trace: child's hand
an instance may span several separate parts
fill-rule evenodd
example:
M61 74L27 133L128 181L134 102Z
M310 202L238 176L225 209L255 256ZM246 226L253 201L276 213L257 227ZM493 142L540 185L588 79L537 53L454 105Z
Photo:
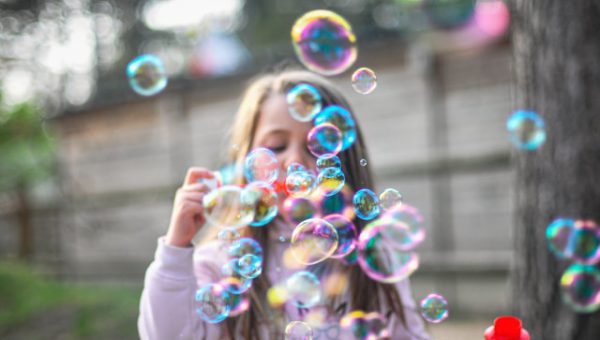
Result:
M166 243L173 246L184 247L191 246L191 240L205 222L202 200L204 195L211 190L206 184L198 183L198 180L203 178L212 179L214 176L211 171L203 168L193 167L189 168L183 186L177 190L176 194L170 223L166 238Z

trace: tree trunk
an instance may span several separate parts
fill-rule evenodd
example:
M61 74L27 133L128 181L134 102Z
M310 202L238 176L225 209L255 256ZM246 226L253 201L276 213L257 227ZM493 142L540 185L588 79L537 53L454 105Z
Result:
M29 199L27 193L27 185L22 182L17 185L17 207L16 214L19 231L19 256L21 259L30 260L33 253L33 233L31 219L31 209Z
M514 151L514 157L517 168L517 186L516 191L517 217L515 235L516 258L513 279L516 313L523 318L524 326L532 333L532 339L554 340L579 339L600 340L600 312L589 314L578 314L562 302L559 281L564 269L573 261L559 260L548 250L545 231L549 223L557 217L567 217L577 219L592 219L600 224L600 0L512 0L514 40L514 62L516 77L516 97L519 108L537 111L546 122L547 141L536 151Z

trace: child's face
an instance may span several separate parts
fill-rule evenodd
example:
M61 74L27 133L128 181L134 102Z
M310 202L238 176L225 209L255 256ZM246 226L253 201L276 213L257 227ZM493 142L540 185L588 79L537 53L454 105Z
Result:
M311 122L300 122L292 118L289 113L286 98L283 94L270 95L262 105L258 121L254 140L252 148L260 147L264 147L273 151L276 155L280 165L280 170L279 181L284 183L287 167L293 163L299 163L307 169L315 170L316 166L315 164L316 158L311 154L307 148L307 135L312 127Z

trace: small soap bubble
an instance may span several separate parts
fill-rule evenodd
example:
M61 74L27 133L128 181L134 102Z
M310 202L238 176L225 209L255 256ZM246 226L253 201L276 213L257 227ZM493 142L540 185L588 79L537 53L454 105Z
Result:
M275 191L271 185L265 182L252 182L245 187L244 194L250 196L247 200L256 202L255 205L255 211L253 220L249 225L253 227L258 227L266 225L276 217L278 212L278 197Z
M316 114L320 112L322 108L322 99L320 93L314 86L307 84L299 84L287 93L288 111L293 118L301 122L308 122L312 120Z
M259 243L253 239L249 238L240 238L232 243L228 250L228 253L231 258L240 258L247 254L251 254L257 256L262 259L263 250Z
M231 301L230 294L221 285L215 284L208 284L198 289L195 295L195 299L196 313L206 322L214 324L222 321L229 316L231 305Z
M232 242L237 239L240 238L240 234L236 228L224 228L219 231L217 235L217 238L222 241L228 242Z
M221 272L224 277L219 281L219 284L232 294L240 294L244 293L250 289L252 285L252 279L247 278L241 275L239 265L239 259L235 258L236 259L231 259L222 266Z
M325 75L334 75L342 73L350 67L356 59L357 53L356 38L349 23L343 18L336 13L326 10L314 10L305 14L294 23L291 33L293 47L300 61L310 70Z
M279 236L278 240L280 240L278 241L282 243L286 242L286 238L283 236Z
M127 66L127 74L130 85L135 92L144 96L151 96L157 94L165 88L168 82L166 73L162 61L156 56L148 54L144 54L133 59Z
M338 193L344 187L345 183L345 176L341 169L334 167L330 167L332 168L327 168L320 172L317 178L317 186L320 193L325 196L332 196Z
M254 218L256 202L245 195L242 189L237 186L231 185L226 185L211 191L203 197L204 216L208 222L215 225L225 227L239 227L248 225Z
M377 85L377 79L375 73L371 69L364 67L358 69L353 73L352 78L352 86L356 92L365 95L370 93L376 89Z
M292 321L286 326L285 331L285 340L312 340L313 336L313 331L311 327L307 323L300 321Z
M593 266L576 263L568 267L561 278L560 282L563 301L577 312L584 313L592 313L600 310L600 271Z
M353 202L356 214L360 218L364 220L370 220L374 218L378 215L380 211L379 204L379 199L372 190L366 189L361 189L355 193L353 198Z
M379 195L380 206L383 211L386 211L397 205L403 204L402 203L403 198L399 191L391 188L387 188Z
M253 279L259 276L262 272L262 262L261 258L255 255L251 254L247 254L238 259L238 263L239 273L246 278Z
M244 173L246 180L250 183L256 181L263 181L269 183L273 183L277 178L279 174L279 165L275 154L271 150L264 148L257 148L253 150L246 156L244 164Z
M367 160L365 159L361 159L360 161L360 165L364 167L368 164Z
M309 196L312 192L316 184L316 180L315 175L308 171L296 171L291 173L286 177L285 184L286 191L290 196L295 197L304 197Z
M448 309L448 304L445 298L441 295L432 293L426 296L420 303L421 311L421 315L428 321L432 323L439 323L445 320L449 316Z
M295 273L286 280L286 288L289 300L296 306L302 308L309 308L314 306L319 303L322 297L321 284L318 278L312 273L305 271L300 271Z
M423 225L424 219L418 209L408 204L402 204L400 205L395 205L384 213L380 220L380 224L388 225L385 229L386 235L393 243L396 248L400 250L407 251L413 250L425 240L426 233Z
M337 168L341 169L341 162L338 156L331 154L324 154L320 156L319 156L316 162L316 166L318 171L320 172L326 169L327 168Z
M349 111L340 106L334 105L329 105L320 112L315 118L314 122L315 126L327 123L333 124L342 133L342 143L341 152L347 149L356 141L356 124Z
M300 263L308 265L320 262L330 257L338 247L339 239L336 229L330 223L325 220L317 218L302 221L293 231L290 241L290 248L293 255Z
M286 175L288 175L294 172L301 171L307 171L307 170L304 166L299 163L294 162L287 167Z
M311 154L312 154L316 157L326 154L338 154L341 150L343 141L342 140L342 135L339 129L335 125L328 123L325 123L314 126L309 132L307 136L307 147Z
M543 120L536 112L523 110L518 110L507 120L507 127L510 137L510 139L514 145L523 150L534 150L540 147L544 142L546 138L545 125Z

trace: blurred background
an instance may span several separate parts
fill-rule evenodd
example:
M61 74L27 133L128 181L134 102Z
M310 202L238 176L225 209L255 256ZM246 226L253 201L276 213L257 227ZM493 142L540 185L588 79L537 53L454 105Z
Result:
M166 232L175 191L190 166L220 167L229 148L225 137L246 81L255 74L298 62L290 41L290 29L296 19L309 10L327 8L348 19L358 39L358 58L351 70L331 78L350 100L365 134L370 154L367 165L374 171L377 189L396 188L425 215L428 239L420 249L421 267L411 278L416 301L433 291L443 294L450 304L450 318L441 324L428 326L435 339L479 339L495 316L510 312L509 269L512 258L513 192L514 172L510 162L511 147L504 124L514 108L509 10L502 0L315 0L293 1L267 0L150 0L146 1L38 0L0 0L0 8L0 304L0 337L5 339L70 338L124 339L137 337L136 321L144 271L153 257L157 238ZM154 54L163 61L170 80L165 90L153 97L142 97L130 89L125 72L127 63L144 52ZM377 90L366 96L352 90L351 72L364 65L377 72Z

